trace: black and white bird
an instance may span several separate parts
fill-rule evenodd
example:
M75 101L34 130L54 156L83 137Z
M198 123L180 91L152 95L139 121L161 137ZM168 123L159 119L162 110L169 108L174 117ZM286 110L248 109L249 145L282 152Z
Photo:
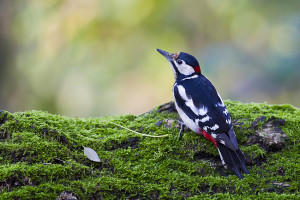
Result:
M220 96L211 82L203 75L202 75L200 66L196 58L189 54L182 52L173 54L159 49L156 50L168 59L171 65L175 78L175 83L173 87L173 92L176 108L180 117L186 126L196 133L201 134L215 145L219 152L222 163L232 170L239 178L243 178L241 172L249 174L248 170L245 163L245 157L242 151L239 149L236 137L232 124L230 115Z

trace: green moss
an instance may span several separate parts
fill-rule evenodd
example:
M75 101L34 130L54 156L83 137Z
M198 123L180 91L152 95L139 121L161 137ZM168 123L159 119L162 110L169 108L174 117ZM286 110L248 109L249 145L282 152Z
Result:
M241 148L247 156L254 160L261 159L259 164L255 163L249 166L250 175L244 175L244 179L240 180L234 175L218 166L219 159L217 151L210 142L190 131L185 133L182 140L178 139L178 128L165 128L164 119L178 119L177 113L160 112L156 109L148 113L138 116L131 115L99 118L69 118L38 111L32 111L16 113L0 112L0 199L55 199L62 191L71 191L80 199L181 199L187 198L194 199L299 199L300 155L300 110L288 105L273 105L252 103L247 105L239 102L225 101L233 120L238 120L235 130ZM258 129L263 126L261 121L254 129L251 123L260 116L266 116L266 121L272 117L284 119L286 123L281 128L289 137L284 148L274 152L267 152L258 145L247 145L246 140ZM162 135L169 134L169 137L157 138L141 136L118 127L104 120L109 120L144 134L155 135ZM101 159L100 163L90 161L83 153L83 146L92 148L96 151ZM273 185L274 181L291 185L287 187ZM159 121L163 122L161 126L156 125Z

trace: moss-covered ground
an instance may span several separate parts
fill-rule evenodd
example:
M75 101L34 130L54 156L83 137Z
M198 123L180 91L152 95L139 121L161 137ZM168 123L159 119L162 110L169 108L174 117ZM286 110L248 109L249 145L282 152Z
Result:
M190 131L186 131L182 139L178 139L178 130L174 123L171 129L165 120L179 119L177 113L167 111L163 112L158 108L139 116L132 115L98 118L71 118L55 115L40 111L34 111L11 113L4 111L0 111L0 199L55 199L64 191L71 191L79 199L231 199L299 199L300 179L300 132L300 110L289 105L243 104L238 102L226 101L227 107L231 114L240 147L246 156L250 175L245 174L242 180L220 166L218 153L214 146L204 138ZM248 138L262 127L264 122L270 119L280 119L285 120L285 124L279 128L287 134L286 145L281 150L265 150L261 145L247 143ZM83 153L83 147L89 147L96 150L102 162L91 162ZM167 137L156 138L142 136L121 128L106 121L108 120L144 134L155 135L170 135ZM266 116L265 120L257 121L260 116Z

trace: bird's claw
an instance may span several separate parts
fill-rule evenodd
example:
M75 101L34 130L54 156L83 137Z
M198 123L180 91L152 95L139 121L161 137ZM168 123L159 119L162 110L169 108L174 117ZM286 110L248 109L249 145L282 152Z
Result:
M184 126L186 126L184 122L180 120L177 120L180 125L180 131L178 136L180 140L181 138L182 140L182 135L184 128Z

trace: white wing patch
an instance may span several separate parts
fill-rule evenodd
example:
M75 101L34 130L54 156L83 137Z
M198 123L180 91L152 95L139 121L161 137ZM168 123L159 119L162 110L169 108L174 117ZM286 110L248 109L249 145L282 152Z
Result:
M199 123L196 123L186 115L182 109L178 106L176 101L175 100L175 105L177 110L180 117L187 126L192 130L197 133L199 132L200 128L198 124Z
M201 119L197 119L197 122L199 122L199 121L203 123L207 121L209 121L209 119L212 119L208 116L205 117Z
M211 127L205 126L202 128L207 132L208 129L212 130L216 130L220 127L216 124L215 125ZM210 136L215 137L213 135ZM215 135L216 137L216 134Z
M202 117L203 116L207 113L207 108L203 106L203 107L199 109L199 113Z
M185 102L186 106L188 106L195 114L199 116L199 115L204 116L207 112L207 108L203 106L204 107L198 108L196 107L192 99L193 98L188 97L186 94L186 92L183 86L181 85L177 85L179 93L181 97Z
M229 118L230 119L226 119L226 123L229 124L231 124L231 119Z
M179 93L182 99L186 101L186 102L190 100L189 99L186 94L184 87L181 85L177 85Z
M225 107L225 110L223 112L226 116L228 113L228 111Z
M225 145L225 141L221 140L219 142L224 145Z
M221 103L216 104L221 107L224 107L225 105L223 102Z
M213 130L216 130L220 127L216 124L214 126L209 129Z

